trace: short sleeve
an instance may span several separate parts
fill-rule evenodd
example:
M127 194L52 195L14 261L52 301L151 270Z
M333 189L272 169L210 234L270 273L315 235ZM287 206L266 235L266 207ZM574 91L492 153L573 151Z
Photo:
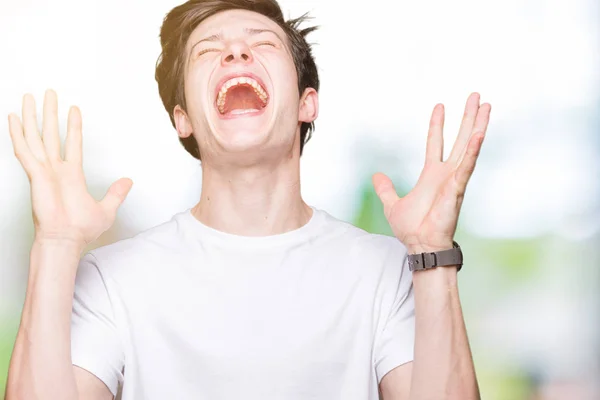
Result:
M105 279L99 268L97 260L92 253L87 253L80 260L76 277L71 322L71 346L72 364L88 371L103 381L112 393L116 396L119 383L123 381L124 354L115 323L114 314Z
M406 247L400 242L395 237L389 255L386 259L382 277L381 287L385 291L382 295L385 306L380 309L387 315L382 315L384 323L375 340L374 349L374 360L378 383L388 372L397 367L413 360L414 354L415 325L414 304L414 298L412 282L412 274L408 267L408 263Z

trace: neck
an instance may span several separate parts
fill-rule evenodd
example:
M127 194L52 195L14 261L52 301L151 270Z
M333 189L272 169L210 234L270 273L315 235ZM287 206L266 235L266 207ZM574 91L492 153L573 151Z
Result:
M220 231L243 236L268 236L287 232L299 228L308 222L312 215L312 209L301 199L299 169L299 159L291 158L275 167L271 165L256 165L249 167L230 169L216 168L203 162L202 175L202 191L200 201L192 210L192 214L204 224Z

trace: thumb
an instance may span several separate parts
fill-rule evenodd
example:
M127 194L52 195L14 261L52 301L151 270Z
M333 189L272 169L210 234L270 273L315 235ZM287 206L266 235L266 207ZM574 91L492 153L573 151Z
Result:
M105 210L105 212L112 216L115 216L118 208L123 202L128 194L133 184L132 180L128 178L121 178L112 184L109 188L105 196L100 202L101 207Z
M377 173L372 176L372 181L375 191L383 205L386 212L392 207L399 198L392 183L391 179L382 173Z

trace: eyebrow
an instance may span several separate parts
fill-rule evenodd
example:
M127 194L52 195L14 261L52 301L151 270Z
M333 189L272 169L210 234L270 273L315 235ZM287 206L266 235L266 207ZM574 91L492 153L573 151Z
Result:
M244 32L249 35L252 36L267 32L274 34L285 46L285 41L283 41L279 34L273 30L267 29L244 28ZM224 38L221 32L212 35L202 39L197 42L191 47L190 52L188 58L189 59L192 53L194 48L199 44L203 42L212 42L223 41Z

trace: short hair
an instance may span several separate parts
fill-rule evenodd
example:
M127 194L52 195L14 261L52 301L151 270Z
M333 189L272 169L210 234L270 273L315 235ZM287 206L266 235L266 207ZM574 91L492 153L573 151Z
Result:
M319 91L319 78L317 68L310 45L306 40L307 35L317 29L316 26L300 29L300 25L309 18L307 13L296 19L285 20L281 9L276 0L190 0L172 9L165 17L160 32L160 38L162 51L156 63L155 78L158 84L159 93L164 106L170 117L172 125L176 127L174 117L174 109L177 104L187 111L184 87L184 80L185 64L187 60L186 45L191 34L198 25L208 18L220 12L238 9L251 11L264 15L276 23L285 32L298 76L298 88L301 97L307 87ZM183 147L194 157L200 160L200 150L196 139L192 135L186 138L180 138ZM302 122L300 132L300 155L304 146L312 136L314 129L314 123Z

